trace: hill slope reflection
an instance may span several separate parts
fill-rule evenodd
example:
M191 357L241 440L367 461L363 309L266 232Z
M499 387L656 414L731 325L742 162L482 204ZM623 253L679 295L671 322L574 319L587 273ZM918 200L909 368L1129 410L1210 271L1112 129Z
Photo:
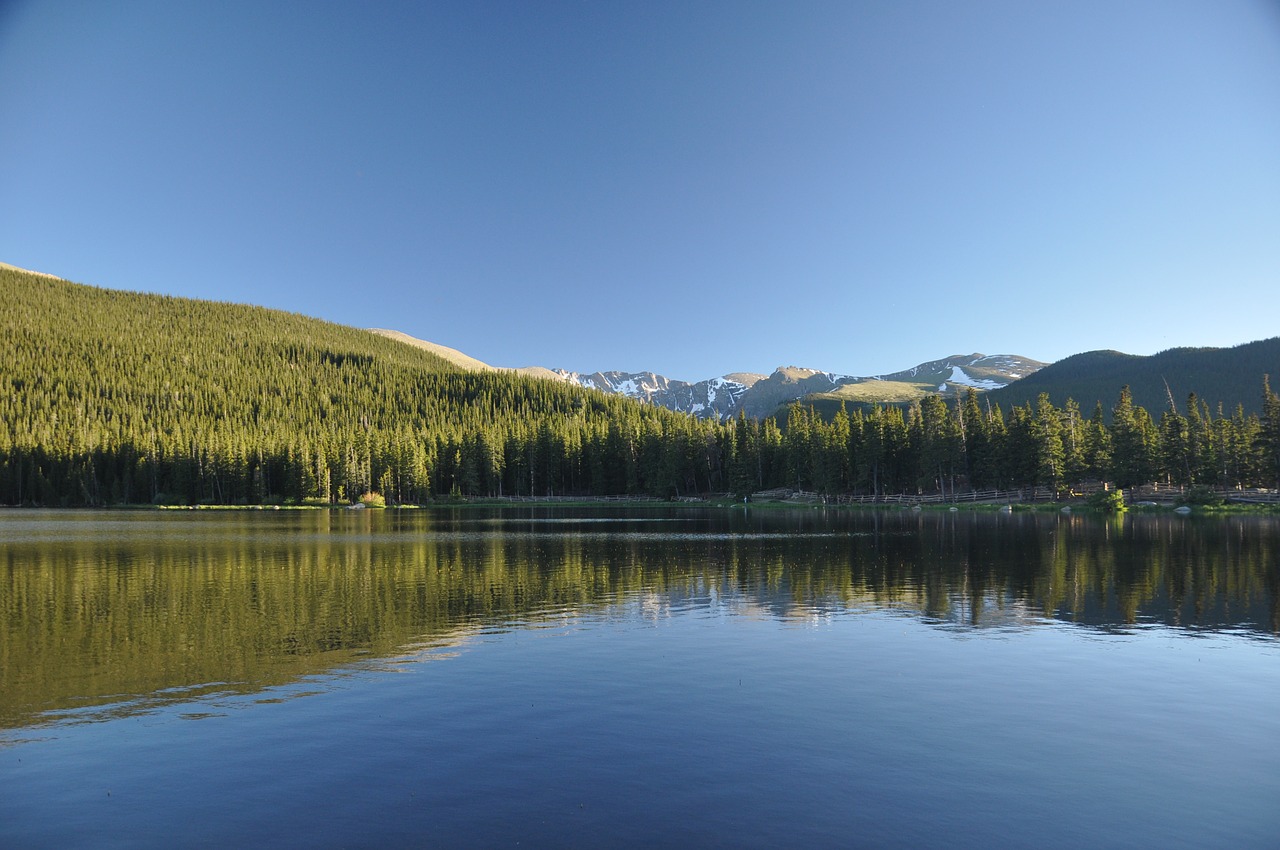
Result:
M1171 516L1139 516L1110 521L1062 515L656 511L637 514L526 509L501 511L169 515L11 512L1 516L0 726L97 720L217 692L247 693L329 672L359 659L400 656L410 648L458 646L486 630L644 621L707 611L805 621L872 610L901 612L946 629L1029 628L1052 619L1107 631L1160 625L1188 631L1229 630L1272 640L1280 627L1280 521L1255 518L1188 520Z

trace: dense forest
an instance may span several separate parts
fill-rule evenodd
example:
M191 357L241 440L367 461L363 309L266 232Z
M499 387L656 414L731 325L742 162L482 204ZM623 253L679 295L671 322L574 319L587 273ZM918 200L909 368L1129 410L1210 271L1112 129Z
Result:
M1242 404L1245 413L1261 413L1260 375L1270 373L1280 380L1280 336L1225 348L1173 348L1148 356L1131 355L1113 351L1090 351L1064 358L990 394L991 401L1005 408L1035 402L1041 393L1047 393L1057 405L1072 397L1088 410L1098 401L1111 406L1121 385L1129 385L1134 404L1155 411L1167 408L1170 394L1180 400L1193 390L1215 411L1220 403L1229 411Z
M9 269L0 271L0 503L62 505L130 503L252 503L282 501L351 501L367 491L380 491L390 502L413 503L453 493L483 494L672 492L710 488L707 449L718 428L669 411L563 383L500 373L466 373L426 351L364 331L262 308L103 290ZM624 452L635 462L616 462Z
M1263 398L1263 415L1209 410L1192 392L1182 407L1172 404L1155 419L1145 408L1133 404L1128 387L1121 387L1115 405L1107 412L1099 402L1087 417L1072 399L1059 409L1042 393L1036 403L1011 407L1007 414L972 390L950 403L935 395L909 407L876 407L869 412L840 410L831 422L797 404L788 411L786 431L744 420L736 422L730 469L745 480L781 482L793 487L827 493L950 493L978 489L1046 486L1059 490L1088 481L1105 481L1124 487L1156 481L1182 486L1237 487L1276 487L1280 480L1280 401L1263 375L1259 391ZM764 474L754 479L753 462Z
M930 492L1108 480L1122 486L1156 479L1185 484L1276 486L1280 481L1280 400L1257 374L1261 414L1210 409L1193 395L1153 417L1123 390L1107 412L1099 405L1086 417L1072 401L1058 408L1047 397L1004 411L973 393L949 403L932 396L908 408L839 411L829 422L798 405L782 420L710 422L564 383L501 373L464 372L428 352L360 330L261 308L98 289L0 267L0 503L50 505L348 502L375 491L393 503L418 503L449 496L747 493L783 486L826 493Z

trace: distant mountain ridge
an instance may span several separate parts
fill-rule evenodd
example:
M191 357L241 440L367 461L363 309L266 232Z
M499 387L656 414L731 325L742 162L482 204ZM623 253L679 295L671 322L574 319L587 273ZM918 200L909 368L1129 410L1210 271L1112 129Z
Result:
M909 369L893 373L866 377L837 376L831 389L817 389L805 394L805 399L820 408L834 408L840 404L859 405L913 402L930 395L953 397L971 388L984 392L1003 388L1045 367L1046 363L1017 355L972 353L967 355L956 355L920 364ZM788 403L795 399L779 398L778 404ZM810 377L808 384L812 387L814 380Z
M616 394L703 418L730 419L741 411L757 419L772 415L782 406L804 398L819 402L861 404L908 402L933 394L951 397L969 387L984 391L1002 388L1046 366L1042 362L1016 355L971 353L931 361L894 373L871 376L854 376L794 366L780 366L768 375L740 371L696 382L682 381L652 372L599 371L587 374L560 369L529 367L509 371L555 379L612 394ZM374 329L378 333L428 350L467 370L500 370L455 350L393 331Z
M582 386L622 395L704 418L724 418L735 415L746 395L764 376L752 373L736 373L692 383L669 378L652 372L629 373L616 371L594 373L587 375L560 370L552 370L563 379Z
M860 377L794 366L780 366L772 374L734 373L694 383L674 380L652 373L598 372L586 375L554 369L559 375L578 384L639 399L701 417L729 418L741 411L756 419L774 414L780 407L797 400L824 399L861 404L912 401L934 393L950 397L969 387L984 391L1001 388L1045 366L1042 362L1015 355L954 355L890 374Z

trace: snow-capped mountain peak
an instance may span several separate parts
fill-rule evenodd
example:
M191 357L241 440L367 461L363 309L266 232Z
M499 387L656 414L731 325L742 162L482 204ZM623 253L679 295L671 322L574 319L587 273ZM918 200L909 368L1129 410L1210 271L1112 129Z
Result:
M732 418L741 410L754 417L769 416L781 406L813 395L857 402L899 401L931 394L953 395L971 388L982 391L1000 388L1040 368L1045 364L1016 355L958 355L921 364L898 373L861 377L797 366L780 366L768 377L751 373L736 373L692 383L671 379L652 373L599 372L588 375L559 371L559 375L588 387L621 394L702 417ZM878 381L877 387L858 386Z
M668 378L651 372L634 373L614 371L592 373L588 375L560 370L552 370L564 379L586 387L617 394L700 416L722 418L735 412L740 400L754 382L763 376L736 373L693 383Z

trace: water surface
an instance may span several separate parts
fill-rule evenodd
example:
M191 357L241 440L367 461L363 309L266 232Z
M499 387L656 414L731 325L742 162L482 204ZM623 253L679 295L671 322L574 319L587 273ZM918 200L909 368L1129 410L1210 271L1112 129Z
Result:
M1273 847L1280 830L1280 639L1280 525L1274 519L1135 516L1112 521L1063 515L820 511L582 510L526 509L413 512L0 512L0 846L494 846Z

